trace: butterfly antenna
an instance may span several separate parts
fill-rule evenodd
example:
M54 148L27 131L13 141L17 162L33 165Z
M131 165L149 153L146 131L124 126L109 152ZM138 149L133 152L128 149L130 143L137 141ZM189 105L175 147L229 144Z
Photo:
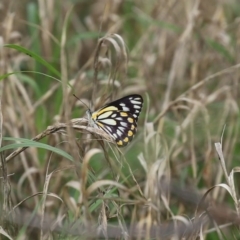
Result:
M88 110L89 108L86 103L85 103L74 94L73 95L73 96L85 105Z

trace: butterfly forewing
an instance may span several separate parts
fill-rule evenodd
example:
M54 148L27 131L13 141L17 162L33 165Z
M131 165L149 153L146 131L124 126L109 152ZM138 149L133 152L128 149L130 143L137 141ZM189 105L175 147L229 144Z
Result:
M132 139L136 132L137 128L137 121L142 108L143 103L143 99L140 95L134 94L136 95L130 95L117 100L107 104L103 107L96 111L90 114L92 124L103 130L113 138L116 142L119 147L127 145Z
M127 112L131 113L133 117L137 120L142 108L143 100L141 96L136 94L132 95L131 95L121 98L110 103L105 105L104 107L99 110L101 110L106 108L112 106L116 107L119 111Z

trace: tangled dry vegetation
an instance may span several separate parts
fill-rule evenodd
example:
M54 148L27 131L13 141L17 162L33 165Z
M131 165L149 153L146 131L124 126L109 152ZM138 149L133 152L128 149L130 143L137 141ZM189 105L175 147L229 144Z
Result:
M51 1L11 1L3 0L0 4L1 17L0 44L1 98L0 131L1 149L0 176L1 189L0 200L0 239L83 239L87 238L140 239L239 239L239 195L238 181L240 144L239 137L239 77L240 9L237 0L225 1L212 0L148 1L99 0L95 1ZM134 139L127 147L118 149L110 137L102 131L91 128L85 116L86 108L84 104L96 110L105 103L120 97L135 93L141 94L144 99L144 107L138 122L138 131ZM74 94L82 101L77 100Z

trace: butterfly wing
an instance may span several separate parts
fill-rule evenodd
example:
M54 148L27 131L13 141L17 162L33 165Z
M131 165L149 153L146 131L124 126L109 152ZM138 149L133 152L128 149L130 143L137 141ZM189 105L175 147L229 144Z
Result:
M100 109L106 108L111 106L115 106L120 111L127 112L131 113L135 120L137 121L142 108L143 103L143 99L141 95L135 94L131 95L129 95L119 99L107 104L102 108Z
M137 121L142 108L143 103L143 99L140 95L134 94L136 95L130 95L117 100L107 104L103 107L96 111L91 114L92 122L93 120L94 125L103 130L108 134L113 137L119 147L126 146L132 139L136 132L137 128Z

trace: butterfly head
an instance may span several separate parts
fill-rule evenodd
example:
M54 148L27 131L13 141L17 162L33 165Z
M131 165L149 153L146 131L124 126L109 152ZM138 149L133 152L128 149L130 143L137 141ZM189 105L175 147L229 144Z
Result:
M92 112L89 108L86 112L86 114L89 120L90 117L91 119Z
M93 113L89 108L86 112L87 117L89 126L93 127L97 127L95 123L96 119L96 118L93 117Z

